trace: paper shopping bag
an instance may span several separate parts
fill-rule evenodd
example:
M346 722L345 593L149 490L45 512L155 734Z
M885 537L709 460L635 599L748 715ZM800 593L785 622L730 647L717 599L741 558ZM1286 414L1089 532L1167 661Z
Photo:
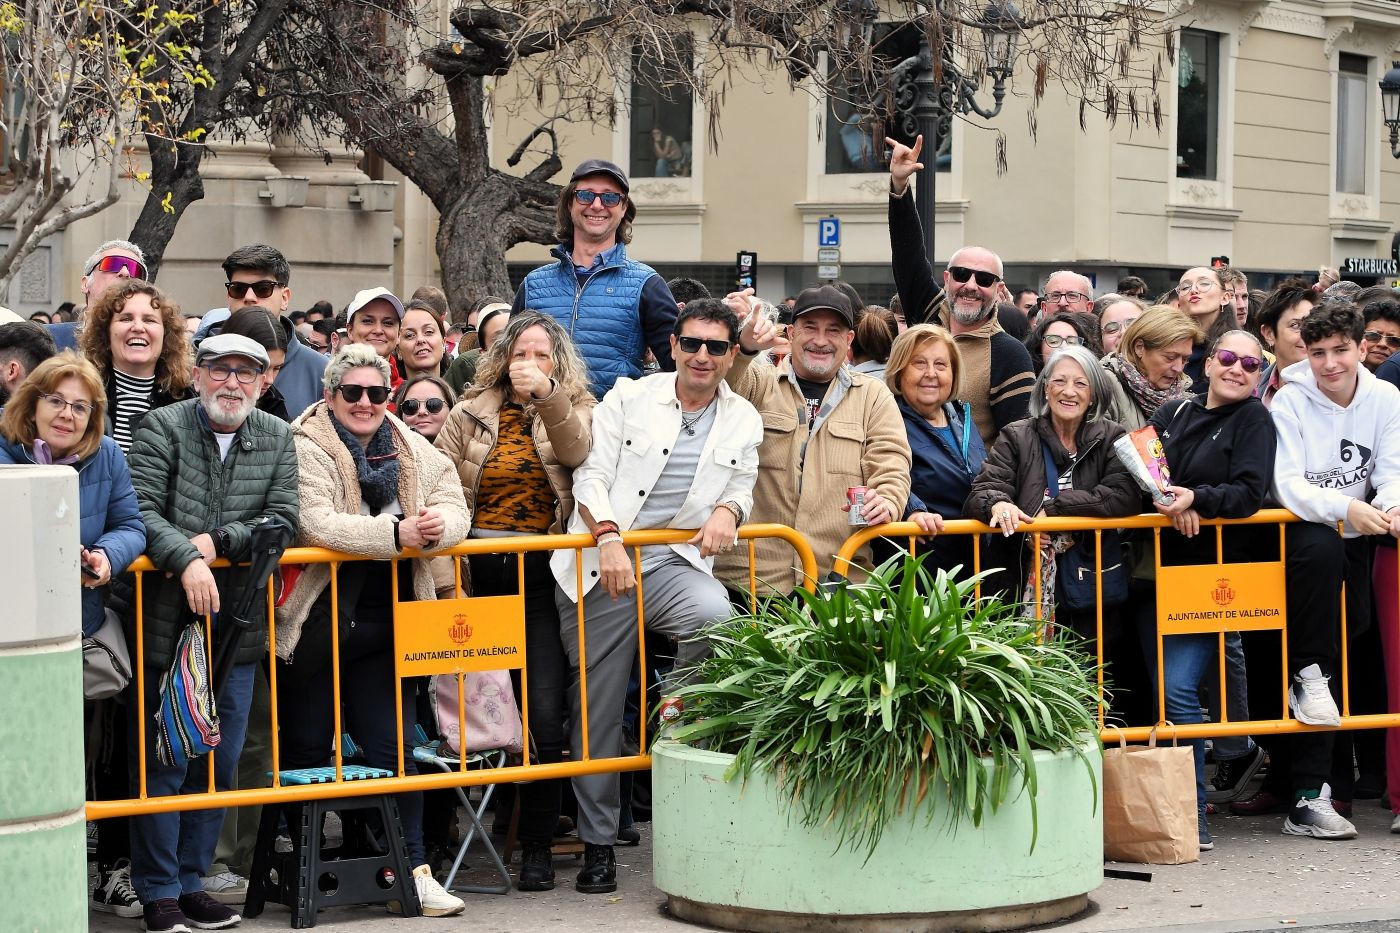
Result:
M1146 746L1127 746L1120 740L1119 748L1106 748L1103 761L1105 857L1110 860L1154 864L1179 864L1199 860L1196 787L1193 752L1190 746L1157 746L1155 729Z

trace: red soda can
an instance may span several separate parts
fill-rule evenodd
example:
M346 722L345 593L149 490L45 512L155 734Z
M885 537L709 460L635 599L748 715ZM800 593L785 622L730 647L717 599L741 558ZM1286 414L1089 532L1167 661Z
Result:
M861 513L868 493L868 488L861 486L847 487L846 495L849 504L848 523L853 526L862 526L868 524Z

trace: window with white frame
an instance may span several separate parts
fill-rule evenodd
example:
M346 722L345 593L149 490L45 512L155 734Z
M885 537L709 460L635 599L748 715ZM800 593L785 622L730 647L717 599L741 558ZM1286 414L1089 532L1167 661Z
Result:
M1185 29L1181 31L1178 55L1178 93L1176 139L1176 174L1178 178L1188 178L1214 180L1218 178L1217 151L1221 87L1220 72L1220 34L1192 29Z
M899 67L914 69L921 35L910 23L876 23L870 32L871 60L869 68L852 66L842 75L834 64L828 64L828 90L825 111L825 170L827 174L849 174L887 171L884 136L890 136L907 145L913 145L914 134L905 132L899 121L888 112ZM946 153L934 153L935 170L947 170L951 160Z
M1336 192L1364 194L1366 190L1366 157L1370 136L1368 113L1368 58L1341 52L1338 63L1336 110Z
M662 177L685 177L691 175L693 150L693 92L691 78L693 50L684 36L677 43L685 54L663 60L652 54L638 41L632 49L632 68L630 126L630 175L637 178Z

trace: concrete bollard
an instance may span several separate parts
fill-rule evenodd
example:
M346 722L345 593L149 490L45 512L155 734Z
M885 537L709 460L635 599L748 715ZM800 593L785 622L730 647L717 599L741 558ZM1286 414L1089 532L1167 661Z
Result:
M0 614L0 930L15 933L63 933L87 930L87 894L79 553L78 475L69 467L4 467L0 469L0 597L5 608Z

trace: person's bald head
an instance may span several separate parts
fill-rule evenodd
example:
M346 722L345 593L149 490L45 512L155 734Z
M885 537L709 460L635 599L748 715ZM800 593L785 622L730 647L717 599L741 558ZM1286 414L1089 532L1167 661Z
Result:
M1082 274L1068 270L1053 272L1047 280L1043 294L1042 306L1047 313L1067 312L1080 313L1090 313L1093 297L1093 288L1089 279Z
M979 325L994 314L999 297L999 285L1002 279L1003 265L1000 257L988 249L977 246L967 246L955 252L950 259L943 276L944 292L954 323L968 328Z

